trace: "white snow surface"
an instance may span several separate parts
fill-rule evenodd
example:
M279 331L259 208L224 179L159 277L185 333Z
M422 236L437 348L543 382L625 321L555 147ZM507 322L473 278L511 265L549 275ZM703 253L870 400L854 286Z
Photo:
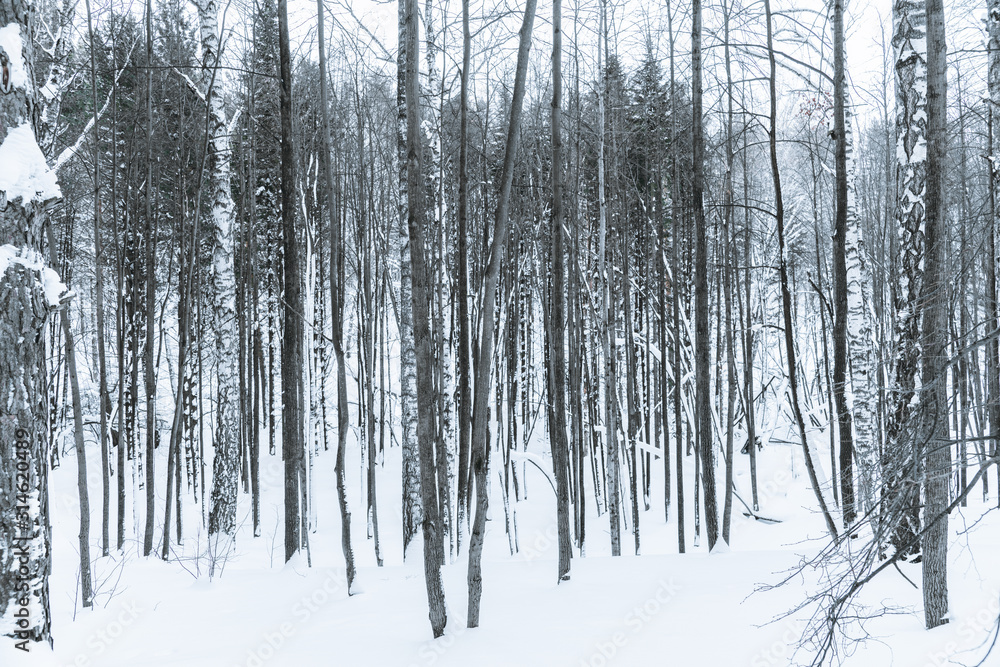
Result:
M36 250L28 248L18 248L10 244L0 245L0 277L5 273L10 264L15 263L20 264L30 270L39 272L41 284L48 304L53 307L58 306L69 290L55 270L45 264L43 257Z
M12 22L0 28L0 48L6 52L8 57L10 78L9 85L13 88L22 88L28 85L28 79L24 64L22 50L22 43L19 24Z
M650 509L640 512L642 556L634 556L631 530L622 529L622 557L611 558L607 514L599 515L588 491L586 556L575 549L570 582L556 583L557 541L554 494L546 477L532 462L551 469L543 428L537 428L525 455L513 457L525 497L510 503L516 514L519 551L511 556L506 535L501 482L495 466L491 472L491 513L485 539L481 625L467 629L467 544L443 569L449 621L443 638L431 638L420 543L413 544L407 563L402 561L400 515L400 449L387 446L383 466L378 469L378 503L384 567L376 567L372 540L366 538L365 493L359 444L353 431L348 440L347 477L358 576L353 597L347 595L334 476L334 448L315 458L317 529L311 534L312 568L302 555L282 564L282 462L261 450L261 537L253 538L248 497L241 493L235 546L215 580L206 576L210 550L200 527L200 509L185 489L183 547L172 546L172 560L142 559L129 527L124 551L99 559L101 479L90 474L96 604L93 610L79 610L77 596L79 506L72 450L51 477L50 498L54 526L51 595L55 649L35 645L27 655L0 637L0 667L595 667L665 665L671 667L783 667L808 661L808 654L791 655L808 615L800 613L774 620L813 592L824 574L808 567L783 587L764 593L757 588L783 580L791 569L824 546L825 530L804 470L800 446L773 404L761 405L760 423L774 425L762 451L758 452L760 515L779 523L756 521L736 501L729 549L720 544L712 554L694 539L693 502L686 501L687 554L677 554L676 503L664 521L662 462L653 458ZM982 658L1000 607L1000 571L993 565L1000 546L1000 512L988 513L978 490L951 517L950 563L951 623L931 631L924 630L921 594L891 567L864 590L861 601L871 606L896 605L900 610L866 622L871 638L841 656L846 667L912 667L974 665ZM748 456L737 455L734 484L741 499L751 501ZM809 433L819 466L828 466L828 432L817 428ZM162 540L163 480L157 489L156 545ZM99 469L99 447L88 430L92 470ZM903 564L900 570L919 586L920 565ZM694 456L684 457L686 484L694 483ZM156 466L161 475L166 468L166 447L158 448ZM133 526L132 493L127 496L127 526ZM1000 667L1000 654L994 654L984 667ZM138 494L140 523L144 495ZM116 506L112 498L112 541ZM631 511L622 514L631 527Z
M62 196L54 173L49 167L38 145L30 124L26 122L10 130L0 146L0 191L5 191L8 202L20 198L25 203L35 200L44 201ZM8 30L11 26L0 30Z

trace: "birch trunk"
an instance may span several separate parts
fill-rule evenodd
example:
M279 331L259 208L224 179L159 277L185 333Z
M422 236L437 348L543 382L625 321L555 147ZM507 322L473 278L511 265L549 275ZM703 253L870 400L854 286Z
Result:
M215 448L209 531L213 536L219 533L230 535L234 533L239 475L239 399L237 367L235 294L236 290L234 269L233 202L231 192L230 146L221 87L216 79L221 55L220 49L217 0L196 0L201 44L201 75L209 119L207 192L205 199L210 210L211 238L211 292L213 313L212 320L218 379L214 444Z
M912 442L911 403L915 396L915 381L920 353L920 325L924 251L924 229L927 145L926 140L927 76L924 0L895 0L893 9L896 82L897 180L899 191L897 200L896 217L900 235L898 255L901 263L896 299L896 325L893 375L885 447L881 463L884 486L882 496L883 530L904 559L916 551L919 497Z
M412 284L409 229L407 220L409 204L407 177L406 135L409 111L405 88L405 74L409 48L406 33L406 0L398 0L397 107L397 154L399 169L399 202L398 206L400 245L400 290L399 313L402 453L403 457L402 491L403 509L403 543L404 561L411 542L418 532L422 519L422 506L420 490L419 455L415 432L417 415L415 411L416 391L415 356L412 314Z

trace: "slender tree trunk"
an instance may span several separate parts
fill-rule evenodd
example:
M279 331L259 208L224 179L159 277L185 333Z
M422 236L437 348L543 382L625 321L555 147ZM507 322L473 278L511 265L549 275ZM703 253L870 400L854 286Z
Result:
M702 0L692 0L693 21L692 26L692 128L693 158L692 191L695 231L695 342L696 432L698 454L701 458L706 530L710 552L719 537L715 477L715 460L712 434L710 380L710 338L708 316L710 305L709 301L707 235L703 201L704 153L702 110L702 73L701 50L702 28Z
M675 143L671 141L671 222L672 232L671 255L671 317L673 329L673 353L672 360L674 375L673 410L675 430L675 463L676 475L678 550L680 554L686 551L683 459L683 420L681 402L682 370L680 312L681 285L679 260L681 235L680 231L681 215L678 203L681 193L679 162ZM673 12L668 0L667 9L670 68L670 117L671 137L677 137L677 101L673 20Z
M281 208L283 235L284 269L284 321L281 356L282 454L284 461L284 533L285 561L290 560L300 548L301 540L300 494L302 457L304 446L303 417L303 332L299 253L295 218L296 184L292 127L292 82L287 0L278 0L280 80L281 148Z
M562 29L561 25L562 5L561 0L553 0L553 43L552 60L553 94L551 107L552 181L551 257L552 256L549 335L550 386L552 393L549 402L551 406L549 426L552 458L556 483L557 523L559 557L557 580L569 580L572 549L569 522L569 457L566 424L566 410L565 405L566 385L564 303L565 266L564 261L563 181L563 151L561 122L562 88Z
M897 179L899 190L896 213L900 236L898 254L900 258L899 285L896 292L896 344L891 395L882 463L883 487L882 494L883 534L887 534L903 559L918 551L916 536L919 529L919 481L912 443L915 438L909 405L915 393L915 381L920 353L923 269L925 244L926 140L927 104L926 25L924 0L894 0L893 9L896 85Z
M598 96L599 130L598 179L599 217L600 221L599 236L599 274L602 286L601 330L605 369L603 380L605 407L605 445L607 452L607 476L608 510L612 555L620 556L619 480L620 466L619 467L616 420L617 384L614 375L614 338L613 325L610 320L613 315L611 297L611 277L607 269L607 243L608 227L607 180L605 163L607 122L605 110L607 102L608 77L607 60L608 47L607 0L600 0L600 26L598 50L598 64L602 82Z
M468 578L469 596L467 627L478 627L482 586L481 560L488 508L488 494L487 479L490 451L487 421L493 365L495 303L508 228L508 209L520 130L520 123L526 84L529 51L537 0L526 0L522 24L519 34L519 45L498 200L496 204L495 223L488 261L484 274L484 286L480 312L481 321L473 411L472 446L472 463L476 480L476 512L470 541Z
M408 55L408 40L406 34L406 0L398 0L397 108L397 155L399 167L399 198L400 270L399 330L400 340L401 425L403 466L402 492L403 512L403 550L405 559L410 543L420 527L422 519L418 444L416 438L416 390L415 357L412 315L412 277L408 223L409 191L407 181L407 158L406 137L409 110L405 90L405 77Z
M331 243L330 279L331 301L332 335L337 366L338 410L338 442L335 468L338 502L341 518L341 544L345 560L349 595L355 576L355 568L351 538L351 517L346 496L345 463L348 414L345 359L342 339L343 335L343 308L344 292L340 280L341 273L340 264L343 244L337 210L334 204L335 189L333 169L331 163L332 152L328 94L324 5L324 0L317 0L317 11L322 139L321 163L325 171L324 187L328 206Z
M775 199L776 223L779 248L779 276L781 291L785 343L792 408L800 436L806 468L813 490L831 536L836 540L839 536L835 523L828 509L821 490L807 440L804 420L799 402L794 335L795 331L792 314L786 255L783 203L780 176L777 157L777 126L776 66L775 53L773 48L772 17L769 0L764 0L767 32L767 46L770 69L769 79L770 105L769 143L771 168Z
M722 525L723 540L729 545L733 497L733 481L734 463L733 459L734 415L736 392L736 365L732 310L733 275L732 240L733 212L734 203L733 190L734 153L733 146L733 125L734 107L730 50L730 21L731 5L725 4L724 9L725 59L727 94L726 137L726 168L722 235L723 251L723 285L725 316L725 340L727 360L726 441L726 486ZM751 449L754 442L749 441Z
M90 546L90 508L87 465L81 399L76 360L74 339L67 305L60 310L60 322L64 340L66 356L65 360L70 384L74 423L74 436L77 464L77 475L80 509L80 530L79 534L81 603L82 607L89 608L93 606L93 589L91 571ZM55 239L51 223L46 226L50 265L59 266ZM72 218L67 224L73 224Z
M924 276L921 296L924 307L922 327L921 419L924 424L919 442L923 471L924 502L923 531L921 538L923 593L926 628L931 629L948 622L947 548L948 530L949 479L951 470L951 453L948 428L947 369L947 300L945 262L947 239L944 192L947 151L947 60L943 0L926 0L927 40L927 171Z
M997 327L1000 316L997 289L997 271L998 255L997 238L1000 233L1000 170L996 162L1000 149L1000 63L1000 0L987 0L987 32L989 111L989 160L990 180L989 185L990 217L987 231L986 286L986 302L988 321L985 331L992 331ZM985 445L995 457L1000 429L1000 340L995 338L988 343L986 361L989 426L994 437Z
M418 374L416 389L418 416L417 420L421 494L423 517L422 526L425 577L431 626L435 638L443 634L447 620L441 570L444 560L441 528L438 505L434 449L436 414L433 384L429 305L430 301L429 266L426 261L424 236L426 221L422 171L420 109L418 19L417 0L406 0L406 41L407 51L405 88L407 111L407 185L409 201L407 220L410 242L410 258L412 270L412 301L414 344Z
M103 261L103 244L101 236L101 221L100 170L101 154L100 141L94 141L94 227L96 340L98 356L100 431L102 470L102 556L108 556L110 547L110 480L109 475L110 467L108 437L108 419L111 409L111 405L107 382L105 331ZM86 6L90 47L90 76L92 91L93 117L94 127L99 123L99 113L96 76L96 51L90 0L86 0Z
M153 119L152 114L152 0L147 0L146 5L146 148L145 221L146 269L145 282L146 293L145 316L146 337L144 355L144 372L146 403L146 515L143 549L143 556L149 556L152 550L155 525L155 499L156 391L156 375L153 361L155 293L155 244L152 199L153 195L152 164Z
M463 57L461 79L460 114L459 198L457 247L458 257L458 274L457 289L459 334L458 349L459 396L458 417L459 450L457 502L458 506L457 537L460 552L463 533L468 529L467 509L471 490L469 465L472 409L471 344L471 315L469 311L468 222L469 175L468 170L468 92L471 61L471 39L469 9L469 0L462 0Z
M844 526L847 530L856 518L853 478L853 460L854 454L851 412L847 404L846 389L847 365L848 293L846 257L846 245L848 208L847 139L845 117L846 85L846 69L844 63L844 0L834 0L832 6L834 53L834 120L836 188L836 211L833 241L834 324L833 331L833 392L837 415L839 446L840 485Z

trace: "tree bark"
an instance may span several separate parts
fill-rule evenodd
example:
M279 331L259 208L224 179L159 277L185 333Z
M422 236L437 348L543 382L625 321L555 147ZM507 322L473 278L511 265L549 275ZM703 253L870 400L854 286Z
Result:
M146 168L145 205L145 287L146 291L145 322L144 373L146 406L146 510L143 555L148 557L152 551L155 526L155 457L156 435L156 374L153 362L155 285L155 243L152 199L153 195L152 164L153 119L152 114L152 1L147 0L145 21L146 25L146 143L145 164Z
M236 325L234 256L236 248L233 230L233 203L231 189L230 145L222 92L217 84L217 73L221 57L217 0L195 0L198 16L202 50L201 73L209 124L207 193L204 198L211 212L208 218L211 222L211 271L212 325L216 353L217 381L213 471L209 534L234 534L238 491L240 450L239 378L237 372Z
M6 242L0 249L6 260L0 268L0 478L0 543L10 545L0 558L0 634L15 638L15 647L28 652L30 642L51 642L51 616L49 606L49 576L51 569L51 528L49 520L48 485L47 385L44 342L45 328L51 306L44 297L43 278L54 272L41 261L42 233L46 218L44 198L9 191L6 183L0 185L0 237ZM33 80L34 47L29 29L34 13L33 5L21 0L0 0L0 25L15 36L5 40L0 93L0 149L9 148L23 160L44 161L36 139L37 110ZM54 174L45 169L54 190L46 198L58 196ZM15 623L15 614L26 612L25 624ZM27 568L27 576L20 574L20 567Z
M695 339L696 433L698 454L701 460L706 530L709 550L713 549L719 536L715 476L715 461L712 432L710 381L710 337L708 317L709 309L707 234L703 203L704 159L701 44L702 34L702 0L692 0L693 21L692 26L692 157L693 161L692 190L695 231Z
M301 275L295 216L296 186L292 122L292 82L287 0L278 0L280 80L281 150L281 206L284 260L284 320L281 356L282 455L284 460L284 533L285 561L290 560L300 548L301 540L300 498L302 457L304 445L303 416L303 341L302 302L300 281Z
M923 593L926 628L931 629L948 622L947 548L948 531L949 480L951 465L951 454L948 425L947 368L948 361L947 340L947 279L945 271L945 252L948 244L944 203L944 175L947 157L947 62L943 0L926 0L927 42L927 169L924 276L921 297L924 308L922 325L921 420L924 424L918 444L923 467L924 529L921 537Z
M927 76L926 25L924 0L894 0L893 9L896 84L897 180L899 189L896 212L900 236L898 256L901 264L895 305L896 325L892 389L886 428L886 442L882 459L882 533L888 535L894 547L908 551L901 556L905 558L918 551L916 535L919 529L919 482L912 444L915 434L911 420L911 402L915 393L915 382L920 354L923 268L925 240L926 134Z
M853 478L853 460L854 454L851 412L847 404L846 389L847 363L848 295L846 255L847 218L848 214L847 137L845 125L846 71L844 63L844 0L835 0L832 4L834 55L834 121L835 153L836 208L833 242L834 323L833 330L833 392L837 416L839 448L840 485L844 528L848 530L856 517Z
M458 235L457 243L458 261L457 293L459 329L458 352L459 393L458 410L459 460L458 464L457 521L456 529L459 552L464 532L468 527L467 510L471 490L469 465L472 409L471 362L471 325L469 307L468 204L469 186L468 163L468 132L469 76L471 64L471 39L469 9L469 0L462 0L463 54L460 97L460 130Z
M556 484L556 504L559 553L557 580L564 581L570 578L571 542L569 520L569 482L568 478L569 458L566 424L565 396L566 392L565 337L564 313L565 309L564 286L565 282L563 212L563 152L561 118L562 92L562 53L561 0L553 0L553 41L552 60L553 94L551 106L552 173L551 270L552 283L549 298L550 317L548 342L550 347L548 357L550 366L551 408L549 424L551 453Z
M412 315L412 273L408 224L409 192L407 181L407 156L406 137L409 111L405 89L405 75L408 57L408 39L406 35L406 0L398 0L397 107L397 155L399 167L399 232L401 241L400 252L400 297L399 304L401 429L403 462L402 489L403 517L403 543L404 561L411 542L420 527L422 518L418 444L415 436L416 394L415 356Z
M434 450L436 411L433 382L433 358L431 344L429 307L431 298L429 267L426 261L424 237L426 218L423 186L420 111L418 24L417 0L406 0L406 42L407 50L405 87L407 111L407 130L406 134L408 207L407 218L410 243L410 259L412 270L412 304L414 345L416 356L415 368L420 370L416 383L417 417L417 439L419 451L420 483L423 516L422 527L425 578L432 631L435 638L443 635L447 619L441 569L444 562L441 526L439 517Z

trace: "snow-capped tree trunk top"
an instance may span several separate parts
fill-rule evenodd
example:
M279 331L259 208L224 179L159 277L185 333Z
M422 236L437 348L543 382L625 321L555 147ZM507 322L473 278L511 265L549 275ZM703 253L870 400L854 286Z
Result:
M46 289L47 282L63 291L54 272L46 268L41 254L47 204L61 195L35 138L39 117L32 75L33 53L31 30L33 15L31 3L21 0L0 0L0 545L8 546L0 552L0 635L15 637L16 646L28 652L28 642L50 641L49 581L51 540L48 510L48 439L44 330L53 299Z

